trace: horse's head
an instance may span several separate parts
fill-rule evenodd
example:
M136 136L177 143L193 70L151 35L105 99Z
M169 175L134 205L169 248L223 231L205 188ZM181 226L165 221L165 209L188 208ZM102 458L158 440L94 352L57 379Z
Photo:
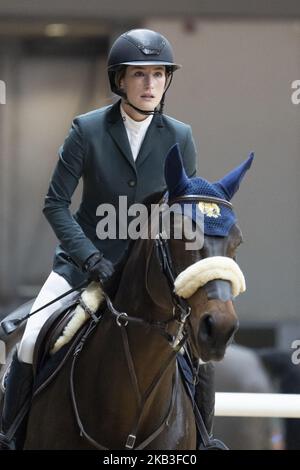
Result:
M242 235L237 223L236 215L230 202L253 159L253 154L242 164L217 182L211 183L199 177L188 178L183 167L179 146L175 145L170 151L167 157L165 167L165 176L168 188L168 204L171 208L175 205L182 207L181 219L192 220L189 226L195 228L201 221L200 236L194 249L187 249L189 238L185 229L182 237L174 238L171 233L170 239L167 243L175 281L175 292L177 296L184 299L191 308L191 315L186 323L189 339L188 339L193 355L205 361L223 359L226 347L232 340L238 325L238 320L233 304L233 298L245 290L245 282L243 274L235 261L236 251L242 240Z

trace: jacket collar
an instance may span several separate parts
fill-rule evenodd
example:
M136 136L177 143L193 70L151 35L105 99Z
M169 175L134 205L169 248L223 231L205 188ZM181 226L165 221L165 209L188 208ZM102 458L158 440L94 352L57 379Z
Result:
M161 127L160 123L156 115L154 117L147 131L136 161L134 161L131 150L126 131L122 118L120 111L120 104L121 100L120 100L112 105L108 112L107 116L108 126L108 130L118 147L121 152L135 171L138 166L142 164L149 155L152 149L154 143L153 138L154 133L157 128Z
M121 100L118 100L117 102L111 105L108 109L107 117L107 121L112 124L118 122L116 121L122 120L120 112L120 106Z

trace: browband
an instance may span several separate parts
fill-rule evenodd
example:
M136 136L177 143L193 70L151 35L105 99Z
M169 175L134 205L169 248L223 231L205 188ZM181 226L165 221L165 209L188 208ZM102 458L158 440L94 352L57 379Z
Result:
M224 199L219 198L210 196L198 195L183 195L185 196L180 196L175 198L168 202L169 206L170 205L174 203L187 201L204 202L222 204L228 207L233 210L233 205L228 201Z

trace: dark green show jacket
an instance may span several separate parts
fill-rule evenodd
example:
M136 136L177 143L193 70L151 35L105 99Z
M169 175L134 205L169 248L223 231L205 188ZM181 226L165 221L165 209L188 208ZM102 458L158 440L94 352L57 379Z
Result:
M119 195L127 196L127 206L136 203L141 203L146 197L155 192L164 190L166 186L164 175L164 162L168 151L173 144L179 143L186 171L189 176L194 176L196 172L196 151L190 126L167 116L154 116L146 134L136 161L133 158L125 127L120 112L120 101L113 105L95 110L75 118L68 136L59 151L59 159L52 177L46 198L43 212L53 229L60 243L57 248L54 259L53 270L63 276L73 287L87 277L81 269L86 259L94 253L100 251L115 264L121 258L128 245L128 240L120 239L98 239L96 232L96 226L100 219L96 214L97 207L104 203L111 203L115 208L118 217ZM73 216L69 208L72 196L81 177L83 178L83 192L80 207Z

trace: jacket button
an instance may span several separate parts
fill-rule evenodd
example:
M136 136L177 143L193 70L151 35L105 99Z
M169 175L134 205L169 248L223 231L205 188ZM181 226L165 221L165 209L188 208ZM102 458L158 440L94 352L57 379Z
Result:
M135 187L136 185L136 181L134 180L130 180L129 179L128 184L130 187Z

